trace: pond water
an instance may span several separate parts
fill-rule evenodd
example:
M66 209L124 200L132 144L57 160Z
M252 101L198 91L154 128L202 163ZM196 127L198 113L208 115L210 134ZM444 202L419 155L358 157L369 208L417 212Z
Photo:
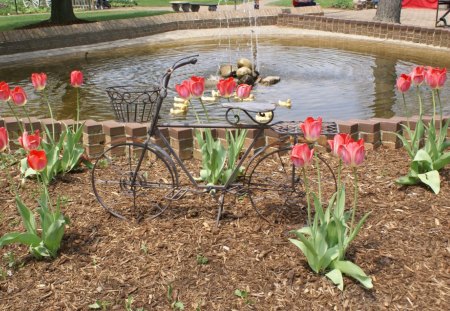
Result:
M219 65L223 63L236 63L241 56L252 59L257 45L256 64L262 77L273 75L280 76L282 81L272 86L257 85L253 91L257 102L276 102L291 99L292 109L278 108L275 115L278 120L300 120L308 116L321 116L329 120L365 119L373 117L387 118L405 115L402 97L395 89L395 82L398 75L407 72L417 65L449 67L450 61L441 51L415 52L411 47L392 47L383 44L341 39L337 40L297 37L284 38L260 35L256 43L234 38L222 38L211 40L153 46L145 45L100 52L52 63L40 62L12 66L0 69L0 78L12 86L19 85L24 87L29 97L27 107L32 115L40 118L49 116L43 96L34 92L30 80L31 72L46 72L48 76L48 98L54 110L55 117L60 120L75 117L76 91L68 84L70 71L77 69L84 73L85 83L80 90L81 119L107 120L115 118L105 90L109 86L128 85L144 88L149 85L158 83L163 73L176 59L193 54L200 54L196 65L183 67L173 75L169 85L170 89L160 115L164 121L186 119L191 122L196 119L191 111L185 116L173 116L168 114L173 102L175 84L193 75L208 77L217 75ZM409 114L419 113L415 92L408 92L406 97ZM207 105L211 117L215 120L223 120L223 110L216 105ZM450 96L448 83L441 93L442 103L447 103ZM429 92L425 92L426 112L431 112ZM12 115L6 106L1 106L0 111L1 116ZM449 104L444 104L445 113L450 114Z

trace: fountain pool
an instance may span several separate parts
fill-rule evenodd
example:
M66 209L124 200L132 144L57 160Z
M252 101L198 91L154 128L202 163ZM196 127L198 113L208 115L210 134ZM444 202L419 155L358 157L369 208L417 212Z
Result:
M258 85L253 89L257 102L274 102L291 99L292 109L279 108L276 113L276 119L300 120L307 116L321 116L326 119L343 120L354 118L365 119L373 117L387 118L404 115L402 96L395 91L396 77L401 73L409 72L416 65L448 67L450 62L444 51L429 49L416 50L410 45L392 45L379 41L363 41L347 36L316 36L311 33L279 35L285 30L281 27L278 35L264 35L264 27L259 27L257 55L257 65L262 77L272 75L280 76L282 81L272 86ZM48 96L57 119L66 119L75 117L76 91L68 84L70 71L77 69L84 73L86 83L81 90L81 119L109 120L114 118L105 89L110 86L125 85L144 86L157 83L163 72L178 58L192 54L200 54L197 65L183 68L172 77L169 93L162 110L163 121L182 120L194 121L194 116L191 112L184 116L171 116L169 112L173 102L175 84L193 75L208 77L216 75L220 63L234 63L241 57L252 59L251 45L248 39L249 28L241 28L245 35L209 39L201 38L194 40L137 45L88 53L76 57L50 62L37 60L25 63L19 62L0 68L1 80L7 81L12 86L19 85L25 88L29 97L28 108L34 117L48 117L45 101L31 88L30 75L34 72L46 72L48 76ZM411 114L419 112L414 91L407 94L408 109ZM223 120L223 111L212 103L208 108L214 120ZM443 102L450 98L449 88L441 90ZM11 115L4 105L0 110L1 117ZM430 101L427 97L426 113L431 111ZM450 114L450 106L444 105L445 114Z

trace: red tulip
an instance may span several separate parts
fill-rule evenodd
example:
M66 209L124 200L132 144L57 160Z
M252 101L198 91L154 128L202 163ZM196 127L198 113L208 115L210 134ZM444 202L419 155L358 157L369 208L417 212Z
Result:
M10 98L10 90L9 86L6 82L2 81L0 83L0 101L4 101L5 102L9 100Z
M425 68L422 66L416 66L410 74L411 80L413 84L418 86L419 85L424 81L425 77Z
M221 96L224 97L230 97L234 92L236 87L236 83L233 77L228 77L230 78L219 80L217 87Z
M401 74L401 76L397 78L396 84L397 88L400 92L404 93L408 91L411 85L411 76L410 76L406 74Z
M305 144L297 144L292 148L291 155L291 160L296 167L303 167L307 165L311 164L313 155L314 153L314 149L310 149L308 145L304 143Z
M44 150L31 150L27 158L28 166L31 168L36 171L41 171L45 169L47 165L47 159L46 154Z
M0 127L0 152L3 152L8 146L9 141L8 137L8 133L5 127Z
M44 89L45 89L47 81L47 75L44 73L33 73L31 76L32 83L36 91L41 91Z
M331 153L334 155L339 156L339 149L341 145L345 145L351 142L353 142L353 140L349 134L341 133L335 135L333 140L328 140L331 150Z
M189 82L190 86L190 92L193 97L197 98L202 96L204 92L205 86L205 80L203 77L193 76L192 76Z
M77 70L73 71L72 70L70 77L71 85L76 88L80 87L83 83L83 75L81 71L75 71Z
M191 96L190 87L190 82L186 80L179 85L175 85L175 88L179 96L184 99L189 100Z
M19 106L23 106L25 105L27 101L27 97L25 92L20 86L16 87L11 92L11 98L15 105Z
M442 69L435 67L436 68L428 67L425 74L425 80L428 85L433 89L438 89L442 87L446 81L447 78L446 73L447 73L446 68L442 68Z
M248 98L251 92L252 88L252 86L247 84L241 84L236 88L237 97L241 99Z
M341 158L346 165L353 166L357 166L363 163L365 155L364 139L361 139L357 142L349 142L348 144L342 145L339 147L339 151L338 151Z
M36 130L34 135L29 135L27 131L24 131L21 137L18 138L19 142L23 148L27 151L34 150L38 148L40 144L41 140L41 138L39 134L39 130Z
M300 127L303 132L305 139L310 142L314 142L318 140L320 136L322 128L322 118L320 117L319 116L317 120L311 117L308 117L304 122L300 124Z

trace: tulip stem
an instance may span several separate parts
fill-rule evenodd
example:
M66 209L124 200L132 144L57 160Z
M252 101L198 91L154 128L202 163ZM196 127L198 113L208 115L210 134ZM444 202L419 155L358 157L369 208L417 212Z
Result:
M209 124L210 120L210 119L206 108L204 104L202 99L200 97L199 100L201 104L205 114L206 118Z
M45 91L46 90L43 90L43 94L49 110L50 116L52 120L52 140L54 144L55 138L55 126L54 121L53 114L50 103L49 102L48 97Z
M433 88L432 93L432 99L433 109L433 113L432 120L434 121L436 113L436 104L435 95L435 91Z
M306 192L307 204L308 225L310 228L312 224L311 219L310 199L309 194L309 188L307 176L305 167L302 167L302 170L305 187Z
M22 108L28 120L30 125L31 131L32 132L34 133L34 129L33 124L29 115L27 111L23 105Z
M417 86L416 89L419 102L419 113L420 117L422 117L423 111L422 103L421 92L419 86Z
M318 156L316 152L314 153L315 157L315 160L317 169L318 183L318 196L321 203L322 201L321 184L321 180L320 165ZM314 145L313 148L314 150Z
M443 120L442 122L443 117L442 104L441 102L439 89L436 89L436 92L438 100L440 112L440 121L442 127Z
M356 211L358 196L358 179L356 167L353 167L353 173L355 181L354 184L354 198L352 214L351 220L350 231L350 236L352 235L353 231L354 222Z
M339 196L339 192L341 188L341 176L342 164L342 160L340 157L339 159L338 173L337 180L337 184L338 182L337 187L338 194Z
M22 133L24 132L24 130L23 126L18 117L15 111L11 105L9 101L7 101L7 103L15 118Z
M79 89L77 86L76 90L77 98L77 108L76 125L76 132L78 131L79 125L79 116L80 112L79 103Z
M409 129L411 129L410 124L409 117L409 113L407 108L405 96L403 92L402 91L402 95L404 107L407 120L407 124Z

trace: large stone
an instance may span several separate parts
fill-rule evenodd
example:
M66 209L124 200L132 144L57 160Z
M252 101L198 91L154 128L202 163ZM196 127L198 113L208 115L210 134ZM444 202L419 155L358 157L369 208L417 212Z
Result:
M250 74L246 75L245 75L239 78L238 84L246 84L251 85L253 86L255 82L255 77Z
M253 64L252 63L249 59L244 58L240 58L242 59L239 59L237 65L238 63L238 68L245 67L252 69L253 68Z
M270 86L268 85L273 85L279 82L280 81L280 77L278 76L268 76L262 79L261 79L259 83L263 85Z
M239 68L236 72L237 79L238 78L240 78L246 75L252 75L252 70L250 68L246 67L243 67Z
M226 78L227 78L234 75L235 71L236 71L236 67L230 64L223 64L221 65L220 66L219 73L221 77Z

